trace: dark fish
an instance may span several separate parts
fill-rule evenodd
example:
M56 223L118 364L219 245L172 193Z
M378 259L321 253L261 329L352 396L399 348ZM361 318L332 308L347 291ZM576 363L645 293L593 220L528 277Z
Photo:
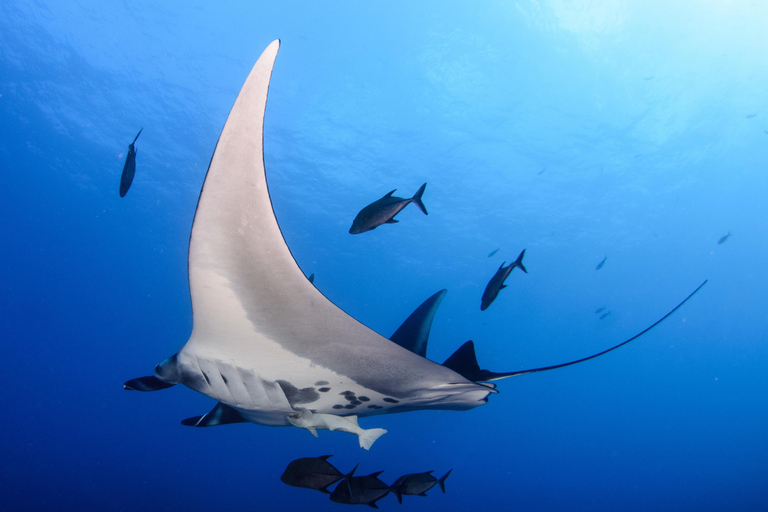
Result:
M603 314L599 317L599 320L601 320L605 318L610 315L611 315L611 311L609 311Z
M607 259L607 256L605 256L603 260L595 267L595 270L600 270L604 265Z
M347 504L363 504L368 505L373 508L378 508L375 502L387 495L392 489L377 477L384 471L380 471L370 475L361 477L350 477L339 483L331 494L330 499L336 503Z
M424 183L412 198L405 199L391 195L397 190L393 190L378 200L368 205L359 212L353 222L352 226L349 231L350 234L357 234L372 230L385 223L398 223L393 217L412 202L426 215L428 214L426 209L421 199L427 183Z
M426 357L428 339L432 323L437 309L448 290L444 289L436 293L421 304L402 324L389 339L393 342L423 357Z
M426 492L438 483L443 493L445 493L445 487L444 482L453 470L449 470L442 478L438 479L431 475L432 471L421 473L405 475L398 478L392 486L392 491L402 505L402 495L411 495L426 496Z
M538 175L542 175L546 170L546 168L543 169L536 174Z
M606 309L606 307L602 307L595 310L595 314L598 314L602 312Z
M481 299L481 310L483 311L489 307L491 303L495 300L501 290L507 286L503 283L515 267L518 267L526 273L528 272L523 265L522 260L525 253L525 248L519 255L515 262L504 268L504 261L500 266L496 273L491 279L486 287Z
M499 248L497 248L489 253L488 256L489 258L495 255L499 250Z
M307 488L317 490L324 493L330 494L327 487L340 480L344 479L345 475L340 472L331 464L326 460L332 456L330 455L311 458L301 458L293 461L289 464L281 477L281 481L291 486ZM350 479L354 471L349 474Z
M313 272L308 278L309 282L313 284L314 283L315 275Z
M731 235L730 230L727 234L723 236L718 240L717 244L720 245L727 241L727 240Z
M135 145L136 141L143 130L143 127L136 136L133 142L129 144L128 153L125 160L124 167L122 172L119 193L121 198L125 196L132 183L135 172L135 162L136 154Z

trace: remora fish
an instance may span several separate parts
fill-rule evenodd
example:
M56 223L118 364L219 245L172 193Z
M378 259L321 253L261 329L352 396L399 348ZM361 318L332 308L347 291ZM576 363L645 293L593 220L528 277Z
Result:
M604 265L607 259L607 256L605 256L603 260L600 262L598 264L595 268L595 270L600 270Z
M197 206L189 244L188 274L193 313L193 331L187 343L175 354L155 367L155 375L126 381L124 389L153 392L180 383L217 401L210 413L182 422L194 426L213 426L247 421L268 426L290 426L289 416L307 410L318 414L363 416L431 409L466 410L485 404L496 385L473 382L447 366L438 365L382 337L339 309L309 282L293 258L276 221L266 181L263 150L263 124L269 81L280 41L275 41L265 50L246 81L224 127L212 159ZM642 332L611 348L579 360L541 368L503 373L487 372L483 376L490 380L559 368L596 358L631 342L667 318L704 286L705 281L675 308ZM467 357L459 360L467 368Z
M385 223L396 223L399 221L393 218L412 201L426 216L428 213L421 199L427 183L424 183L412 198L405 199L391 195L397 190L393 190L376 201L363 208L357 215L349 231L350 234L357 234L372 230Z
M384 471L379 471L363 477L354 477L348 478L338 484L330 496L330 500L342 504L363 504L371 506L373 508L378 508L375 502L384 497L392 490L389 486L377 477Z
M432 476L433 471L406 475L399 477L391 487L397 498L398 502L402 504L402 495L411 495L426 496L426 492L438 483L443 493L445 493L445 481L452 471L450 469L442 478L438 479Z
M518 267L527 274L527 271L523 265L522 260L525 253L525 248L515 261L507 267L504 267L504 261L487 285L481 299L481 304L480 309L484 311L488 308L498 295L500 291L507 286L503 283L515 267Z
M312 435L317 437L316 429L326 429L330 431L337 430L354 434L358 436L360 447L368 450L379 437L388 431L381 428L377 428L365 430L360 427L357 421L357 416L340 416L333 414L314 413L308 410L301 411L303 412L288 415L288 421L295 426L309 430Z
M727 241L727 239L731 236L731 232L729 230L728 234L725 235L720 238L717 243L718 245L722 245L723 243Z
M281 481L292 486L313 489L327 494L331 494L326 488L346 477L330 463L326 460L332 456L330 455L310 458L301 458L290 462L286 469L281 477ZM354 472L354 470L347 476L351 477Z
M142 127L131 144L129 144L128 153L124 165L121 177L119 193L121 198L125 196L132 183L135 172L135 161L136 155L135 144L143 129Z

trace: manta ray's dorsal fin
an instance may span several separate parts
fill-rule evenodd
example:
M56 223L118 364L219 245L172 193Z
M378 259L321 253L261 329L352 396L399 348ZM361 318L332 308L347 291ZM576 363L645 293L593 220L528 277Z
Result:
M391 397L412 397L420 391L455 383L455 389L471 384L452 371L418 356L379 335L339 309L309 282L297 264L285 242L273 210L266 178L263 151L263 126L270 78L280 42L275 40L264 52L247 78L224 126L209 167L195 214L189 246L189 278L193 312L193 333L179 354L182 361L200 360L233 361L238 368L247 368L253 381L268 383L317 369L317 373L342 375L363 387ZM478 387L476 397L485 396L485 391Z

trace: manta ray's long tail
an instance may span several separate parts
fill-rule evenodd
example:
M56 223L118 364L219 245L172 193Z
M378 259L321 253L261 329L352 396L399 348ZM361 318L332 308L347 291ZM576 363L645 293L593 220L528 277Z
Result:
M709 280L706 280L700 285L682 301L665 315L641 332L619 344L593 355L576 360L560 364L525 370L509 372L496 372L480 369L476 359L473 342L469 341L460 347L443 365L452 369L469 380L476 382L486 382L514 376L556 369L587 361L598 357L623 346L638 338L652 329L674 313L698 292Z

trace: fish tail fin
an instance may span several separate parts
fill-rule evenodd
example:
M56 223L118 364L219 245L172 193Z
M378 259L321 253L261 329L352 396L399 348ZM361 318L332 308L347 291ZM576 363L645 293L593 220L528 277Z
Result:
M438 483L443 493L445 493L445 481L452 471L452 469L451 468L444 476L438 480Z
M399 486L397 487L392 487L391 486L390 491L394 493L400 505L401 503L402 505L402 493L400 492L400 488Z
M352 497L353 495L351 484L350 482L355 473L359 466L359 462L348 474L344 475L344 481L347 484L350 496Z
M352 478L354 475L359 466L359 462L348 474L344 475L344 479L348 480Z
M363 431L359 436L359 445L366 450L369 450L373 443L381 436L387 432L387 430L380 428L376 428Z
M526 269L523 265L522 261L525 253L525 249L523 249L523 250L519 255L516 260L513 264L513 266L516 266L526 273L528 273Z
M422 201L422 196L424 192L427 183L424 183L418 190L412 198L413 203L426 215L428 215L426 208Z

